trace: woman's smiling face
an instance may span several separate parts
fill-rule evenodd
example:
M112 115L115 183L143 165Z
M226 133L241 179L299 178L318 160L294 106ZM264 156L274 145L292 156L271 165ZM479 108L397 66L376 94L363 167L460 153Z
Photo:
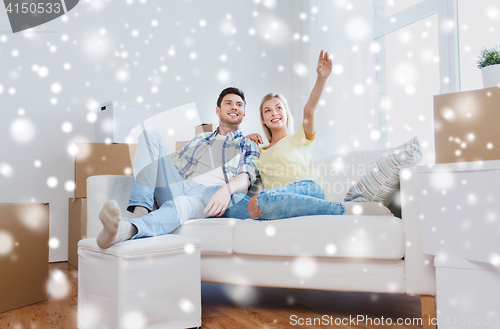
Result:
M277 130L286 127L287 119L287 113L285 109L283 104L279 98L273 98L264 102L262 109L262 114L263 122L266 126L272 130Z

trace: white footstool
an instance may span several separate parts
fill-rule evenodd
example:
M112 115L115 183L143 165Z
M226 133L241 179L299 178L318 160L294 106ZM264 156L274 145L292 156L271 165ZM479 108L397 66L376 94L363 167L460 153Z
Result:
M149 328L161 329L201 327L200 239L195 237L176 235L165 235L160 237L132 240L118 243L105 250L98 248L95 238L81 240L78 245L79 264L78 273L78 329Z

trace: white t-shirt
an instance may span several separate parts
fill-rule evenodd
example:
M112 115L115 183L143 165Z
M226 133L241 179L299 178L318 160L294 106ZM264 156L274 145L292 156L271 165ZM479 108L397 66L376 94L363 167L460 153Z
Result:
M202 185L209 186L223 185L226 183L224 177L222 165L223 144L227 136L217 135L216 139L198 161L196 168L189 177L189 180Z

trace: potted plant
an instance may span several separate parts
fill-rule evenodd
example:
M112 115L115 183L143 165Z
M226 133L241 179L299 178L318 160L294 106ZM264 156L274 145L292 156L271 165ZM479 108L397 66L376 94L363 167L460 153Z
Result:
M484 88L496 87L496 86L500 87L500 45L490 49L484 48L481 50L479 58L477 62L478 66L481 70L483 79L483 84Z

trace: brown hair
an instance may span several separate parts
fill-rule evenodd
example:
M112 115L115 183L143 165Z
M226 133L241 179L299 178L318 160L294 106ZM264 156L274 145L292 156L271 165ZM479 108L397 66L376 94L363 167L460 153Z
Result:
M260 110L261 124L264 132L269 142L273 141L272 140L272 133L270 129L265 125L263 115L263 104L267 101L274 98L278 98L280 100L284 107L287 115L287 119L286 126L289 132L293 132L293 117L290 110L289 109L288 104L286 98L282 95L278 93L269 93L262 98L260 106Z
M235 87L228 87L221 92L217 100L217 107L221 107L222 100L224 97L225 96L229 94L234 94L239 96L242 98L245 108L246 103L244 93L239 89Z

